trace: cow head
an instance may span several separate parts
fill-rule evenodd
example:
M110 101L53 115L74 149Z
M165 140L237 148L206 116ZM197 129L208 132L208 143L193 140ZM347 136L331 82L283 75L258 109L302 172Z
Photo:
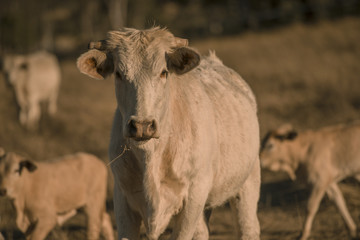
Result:
M25 171L33 172L37 169L36 165L31 161L28 160L23 157L11 152L7 153L1 148L0 151L0 196L4 196L15 197L18 190L21 184L22 179Z
M261 163L262 167L268 169L272 171L283 171L287 173L292 180L295 180L296 178L295 172L297 167L297 163L294 160L291 152L291 148L290 144L295 140L297 136L297 132L293 130L292 125L286 124L274 131L270 131L265 137L262 142L260 153Z
M161 127L162 118L166 115L169 102L169 83L172 81L180 81L180 76L194 69L200 63L200 56L193 50L187 47L187 40L174 37L171 33L164 29L156 28L141 31L133 29L125 29L121 31L112 31L108 33L107 39L99 42L93 42L89 44L90 50L79 57L77 63L79 70L83 73L95 79L104 79L109 75L114 74L115 78L115 88L118 107L122 117L122 124L124 137L132 139L136 142L142 142L147 141L153 138L160 138L162 125Z
M4 57L3 62L3 70L5 74L5 78L8 85L14 85L18 82L23 81L25 80L28 74L28 64L25 57L24 56L12 55L8 55Z

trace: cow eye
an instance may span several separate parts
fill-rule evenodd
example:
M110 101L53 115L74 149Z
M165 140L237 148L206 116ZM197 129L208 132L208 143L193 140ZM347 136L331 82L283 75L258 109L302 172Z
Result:
M161 72L160 77L161 78L167 78L168 76L168 71L165 70L165 69Z
M269 150L270 150L275 146L271 143L270 143L266 145L266 149Z

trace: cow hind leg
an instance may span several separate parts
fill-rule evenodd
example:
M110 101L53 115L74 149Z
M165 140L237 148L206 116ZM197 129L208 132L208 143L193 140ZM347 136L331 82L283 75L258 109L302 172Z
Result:
M87 228L87 239L90 240L98 240L100 235L102 223L102 208L99 207L95 204L89 204L86 208L87 218L88 216L87 223L88 221Z
M317 213L320 203L324 195L327 188L327 186L318 184L313 187L313 188L308 201L307 211L307 215L305 220L304 227L300 240L307 240L310 235L311 230L313 221L316 213Z
M106 240L114 240L114 235L113 228L112 224L111 219L108 213L104 212L102 218L102 224L101 231Z
M326 192L330 199L332 199L335 203L341 214L350 232L351 237L354 238L356 237L356 226L347 208L343 195L340 190L337 184L333 182L329 187Z
M76 215L77 211L74 209L66 213L57 215L57 223L60 227L61 226L69 219L75 215Z
M257 206L259 197L260 187L260 166L257 162L251 174L245 182L241 190L236 197L230 199L230 206L233 214L235 225L235 230L237 235L237 239L248 240L260 240L260 229L259 222L257 216Z

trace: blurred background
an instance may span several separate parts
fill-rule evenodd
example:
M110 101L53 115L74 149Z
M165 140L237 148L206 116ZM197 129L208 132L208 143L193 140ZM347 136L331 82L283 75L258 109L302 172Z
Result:
M297 22L314 23L320 20L332 20L346 16L359 14L360 10L359 0L174 0L80 0L76 1L68 0L59 1L51 0L35 0L31 1L21 0L1 0L0 14L1 18L0 32L1 40L1 51L18 51L25 52L40 48L44 48L54 51L59 54L64 54L73 52L91 39L102 38L109 29L117 29L124 26L143 29L154 25L166 26L175 34L193 39L214 36L221 36L242 33L250 30L256 31L288 25Z
M108 162L107 151L113 114L116 105L112 80L95 81L79 73L75 64L77 56L86 50L89 41L104 39L107 31L123 27L146 28L156 25L166 27L177 36L190 39L190 44L204 54L213 49L226 65L236 70L251 86L258 100L261 138L269 131L284 123L291 123L299 130L319 127L360 119L360 0L146 0L58 0L0 0L0 56L14 53L25 54L41 49L45 49L56 54L60 61L62 77L58 103L58 111L54 119L42 114L39 131L34 132L28 131L21 127L18 120L18 109L12 89L5 84L4 76L0 74L0 145L9 151L15 151L37 161L41 161L78 151L90 152ZM263 171L261 197L259 204L259 215L263 239L295 239L300 233L305 215L306 204L309 191L302 182L291 182L285 174L274 174ZM342 219L335 206L330 200L324 198L314 222L312 236L316 239L348 239L348 233ZM211 239L235 239L229 207L225 206L215 211L211 220ZM347 179L340 187L345 196L346 201L356 225L360 227L360 184ZM85 218L81 215L73 218L63 229L55 229L48 239L85 239ZM10 202L0 199L0 230L10 239L25 239L14 229L13 212ZM108 209L112 214L112 186L110 178Z

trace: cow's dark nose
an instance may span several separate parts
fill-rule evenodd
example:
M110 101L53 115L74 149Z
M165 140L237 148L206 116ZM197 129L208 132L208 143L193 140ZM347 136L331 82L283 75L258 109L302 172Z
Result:
M6 189L0 188L0 196L5 196L7 192Z
M128 124L128 127L129 137L135 139L133 140L139 141L148 140L152 138L157 137L157 123L155 120L147 121L138 121L134 119L131 119Z

